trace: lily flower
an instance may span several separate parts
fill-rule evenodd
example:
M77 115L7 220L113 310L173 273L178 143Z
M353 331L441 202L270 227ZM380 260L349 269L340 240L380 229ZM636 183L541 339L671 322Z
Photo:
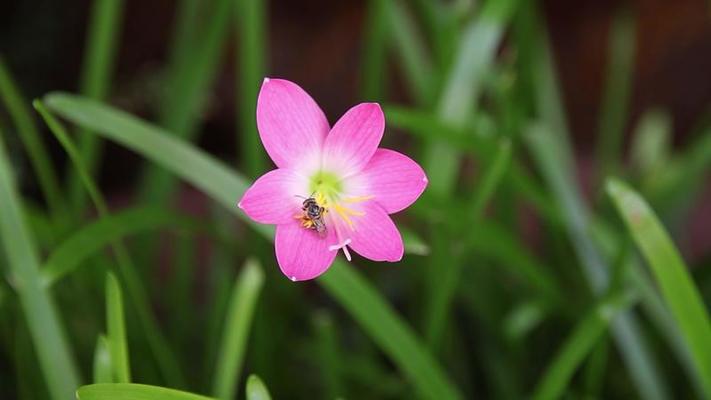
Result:
M378 148L385 129L384 115L378 103L361 103L348 110L331 129L323 112L312 98L299 86L287 80L265 78L259 94L256 115L259 134L265 149L277 168L261 176L244 194L238 205L250 218L259 223L276 225L275 252L280 269L292 281L315 279L329 268L340 249L350 262L349 248L364 257L376 261L396 262L403 258L403 244L401 235L389 215L401 211L413 203L423 192L428 182L424 171L415 161L396 151Z

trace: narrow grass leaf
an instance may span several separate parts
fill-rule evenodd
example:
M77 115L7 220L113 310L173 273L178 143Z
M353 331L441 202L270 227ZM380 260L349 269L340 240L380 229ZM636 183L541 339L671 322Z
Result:
M49 107L63 117L77 124L88 127L105 137L131 149L170 171L210 196L267 238L273 239L273 230L250 221L235 205L236 200L246 189L249 182L209 155L175 138L161 129L105 105L75 96L57 93L45 96ZM460 398L459 393L430 354L425 350L411 329L373 287L352 268L337 260L326 274L317 280L353 317L408 378L409 382L425 397L441 399Z
M70 399L79 383L78 370L51 297L47 289L42 285L39 270L39 261L33 238L27 228L22 213L21 199L16 186L11 166L0 135L0 209L0 234L4 248L10 281L18 294L21 306L39 362L39 367L43 374L52 398L58 400Z
M115 64L114 60L118 51L121 25L123 14L124 0L97 0L93 3L87 31L82 70L80 78L80 93L91 98L102 100L106 97L110 89L111 78ZM95 176L98 163L102 153L100 143L94 135L80 134L78 146L90 175ZM70 200L75 210L80 211L84 210L87 198L80 178L73 169L66 175L70 177L69 184Z
M240 94L235 115L239 117L236 126L240 127L237 133L243 170L251 177L255 177L264 172L267 165L266 158L263 152L254 150L261 148L261 144L256 125L256 101L262 80L265 75L265 51L267 43L266 34L267 30L266 25L266 0L243 0L234 2L238 38L235 42L238 46L236 67L237 66L238 85L236 93Z
M597 148L597 158L599 170L602 177L617 170L622 157L622 144L632 83L635 52L635 21L629 10L624 9L619 11L613 20L609 35L609 46L606 75L607 77L603 94L600 117Z
M199 225L197 221L184 215L161 208L150 206L138 206L140 207L126 209L114 214L96 220L80 228L50 252L41 269L42 280L45 286L53 285L82 265L86 260L119 239L142 232L170 228L193 230Z
M595 294L600 295L607 290L609 275L608 265L590 235L591 231L589 214L573 176L575 170L565 133L556 133L539 124L533 124L525 134L525 138L537 166L555 197L556 202L563 211L565 227L589 285ZM612 326L613 336L626 364L635 381L638 390L644 397L652 399L663 399L668 397L666 387L658 372L656 364L651 357L645 345L635 315L627 311L614 321Z
M663 227L645 200L623 182L611 178L607 183L607 192L613 201L627 228L648 264L675 319L691 351L692 357L701 377L706 397L711 398L711 339L711 322L701 296L693 281L681 256Z
M218 350L218 357L213 384L213 395L220 399L228 400L234 399L246 350L246 345L256 304L264 281L264 275L261 267L255 259L247 261L234 285L226 315L220 346Z
M565 389L573 375L603 336L607 329L610 322L619 311L629 306L633 299L627 296L605 300L588 315L581 320L559 350L553 361L549 366L537 386L532 397L535 400L555 399L563 397Z
M109 347L109 342L106 336L99 334L95 348L93 362L93 378L92 383L115 383L113 373L111 357L111 353Z
M76 392L76 400L178 400L215 400L201 395L160 387L141 384L121 383L105 383L103 384L93 384L80 387Z
M461 269L464 263L453 263L446 268L441 268L437 284L433 285L434 291L426 309L425 322L427 329L426 337L431 347L435 348L439 346L449 317L449 310L461 277ZM468 203L472 206L468 209L464 210L467 220L474 224L480 220L485 207L489 202L495 190L500 183L511 161L511 143L507 140L503 140L498 147L492 163L487 167L478 183L477 187Z
M127 250L121 241L117 241L112 244L118 266L118 271L124 283L149 347L153 353L154 357L163 376L173 386L183 387L185 380L175 357L160 330L155 317L151 312L148 297ZM110 215L107 204L98 187L84 165L78 150L62 125L44 106L40 100L34 100L33 105L43 118L52 132L63 147L77 171L99 215L104 218ZM82 128L92 129L88 125Z
M258 376L253 374L248 377L245 391L247 400L271 400L270 394L266 386Z
M324 310L316 313L313 319L314 322L316 355L320 371L324 389L323 398L336 399L346 394L343 376L343 362L345 356L342 352L339 344L338 331L330 313Z
M54 222L62 223L63 217L66 213L66 203L60 188L59 181L46 148L31 114L28 104L22 96L19 89L14 82L4 60L0 56L0 96L17 130L29 157L34 172L36 176L43 195L52 214Z
M384 100L384 94L387 89L386 70L386 52L388 41L388 24L387 15L389 4L384 0L369 0L367 3L367 12L363 31L365 37L362 52L361 77L360 81L361 93L361 97L370 101L378 102Z
M106 278L106 305L107 327L107 335L112 367L116 383L129 383L131 379L128 348L126 334L125 319L123 307L122 291L118 281L114 275L109 272Z
M175 135L190 140L197 135L202 110L208 94L210 85L214 79L222 52L222 46L227 36L230 18L234 0L219 0L211 3L212 9L209 19L205 24L204 32L199 32L188 54L177 54L170 68L171 74L165 86L167 88L159 114L159 123ZM144 176L140 191L142 199L162 203L175 186L175 180L164 171L151 167Z
M516 1L512 0L503 1L487 1L479 16L473 19L467 26L462 34L457 52L457 57L446 80L445 85L437 106L437 113L442 120L460 127L471 114L482 91L482 78L494 60L498 46L504 34L506 25L516 6ZM430 190L439 195L450 193L456 181L461 155L445 143L436 143L429 147L424 160L424 167L431 181Z

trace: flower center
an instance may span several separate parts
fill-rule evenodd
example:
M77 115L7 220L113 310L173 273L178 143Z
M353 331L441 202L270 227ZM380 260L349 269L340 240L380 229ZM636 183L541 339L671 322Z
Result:
M337 200L342 190L342 186L340 178L334 174L326 171L320 171L310 178L310 191L313 193L319 193L325 197L327 201L331 201L332 202Z

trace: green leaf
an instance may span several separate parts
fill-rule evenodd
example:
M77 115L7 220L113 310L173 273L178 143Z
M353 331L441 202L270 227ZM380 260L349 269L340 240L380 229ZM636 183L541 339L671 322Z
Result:
M124 0L98 0L93 2L86 38L85 50L80 81L80 92L87 97L99 100L103 100L109 92L112 81L111 77L115 64L114 60L119 48L120 29L123 16ZM101 157L101 150L100 143L94 135L81 134L78 146L87 168L91 176L95 176L97 167ZM74 210L83 211L86 205L86 196L81 179L74 171L69 171L69 187L71 199Z
M77 400L215 400L201 395L160 387L140 384L120 383L104 383L82 386L76 392L76 396Z
M165 85L166 89L159 113L159 124L181 138L191 139L196 136L208 90L217 72L223 46L227 36L229 24L232 14L233 0L219 0L209 3L212 9L209 19L205 24L204 32L198 32L188 51L175 53L170 66L170 74ZM142 199L162 203L175 185L175 180L163 170L152 168L145 175L140 190Z
M47 286L51 286L83 264L87 259L118 240L130 235L150 230L156 230L170 227L188 229L193 229L198 225L194 220L186 216L161 208L149 206L126 209L116 214L105 216L82 227L75 232L49 254L41 269L43 283Z
M711 398L711 336L711 322L701 297L688 272L686 266L677 249L650 207L642 197L624 183L611 178L607 183L607 192L613 201L627 228L648 264L668 306L681 330L682 334L690 349L692 357L701 377L706 396Z
M47 150L31 114L27 103L13 81L9 70L0 56L0 97L19 134L21 140L27 152L42 193L46 200L53 217L54 222L62 222L67 211L65 200L61 192L60 185Z
M109 342L106 336L102 335L98 335L97 342L95 347L93 363L93 383L114 383L113 371L111 357L111 353L109 347Z
M106 296L107 336L112 368L116 383L129 383L131 380L129 358L124 315L122 293L119 283L115 276L109 272L106 278Z
M264 384L258 376L253 374L248 377L246 387L246 396L247 400L271 400L270 394L268 390Z
M129 297L136 312L149 346L165 379L177 386L181 386L184 379L174 355L170 350L159 328L156 320L151 312L147 295L142 283L137 274L127 249L120 240L112 244L121 277L125 284ZM54 135L63 147L77 171L95 207L102 218L109 216L108 207L106 202L98 187L85 167L78 150L62 125L46 109L41 101L35 100L33 104L35 108L41 115Z
M586 207L573 175L575 168L568 145L566 133L556 133L539 124L532 124L525 137L535 162L555 197L556 202L563 212L566 230L580 263L589 286L596 295L601 295L607 289L609 277L609 268L607 262L590 236L591 230L589 211ZM663 381L658 372L656 364L649 354L642 337L635 315L630 312L622 315L612 323L613 336L642 397L654 399L662 399L668 397Z
M256 125L256 101L265 72L265 54L267 46L266 33L266 0L243 0L234 2L238 36L235 42L237 46L236 74L239 78L237 88L239 99L236 110L238 131L237 136L240 143L242 166L249 176L255 176L265 171L267 165L265 153L254 150L262 148Z
M239 377L246 351L245 349L257 300L263 286L264 276L261 267L256 260L248 260L233 287L229 306L227 310L221 342L218 352L218 357L213 384L213 395L218 398L226 400L234 398Z
M483 76L493 62L507 23L517 4L514 0L486 1L480 15L470 22L462 33L457 52L457 56L448 75L437 109L438 114L441 119L456 126L461 126L471 114L482 91ZM428 148L424 162L424 167L430 179L430 189L436 194L443 195L452 191L456 179L461 155L445 143L435 143Z
M265 225L252 223L234 204L247 188L248 182L243 178L209 155L185 143L162 130L127 114L96 102L76 96L57 93L45 96L49 107L62 116L77 124L83 125L98 133L139 153L175 174L210 196L267 238L273 241L273 230ZM328 272L317 280L346 309L407 377L423 396L440 399L460 398L459 394L437 363L423 347L413 332L376 290L353 269L337 260Z
M0 233L9 270L9 279L18 294L21 306L39 361L39 366L44 376L52 398L58 400L70 399L79 382L78 371L52 299L46 288L42 285L39 270L38 256L33 239L27 228L22 212L21 199L14 181L13 170L11 166L0 133L0 205Z
M607 329L610 322L618 313L630 305L634 298L627 296L617 296L604 301L599 305L587 316L581 320L560 349L552 362L548 367L543 377L539 382L532 397L534 400L555 399L563 397L564 391L573 375L601 338Z
M617 170L622 157L622 142L626 120L634 67L635 47L635 20L628 10L624 9L619 11L613 20L609 36L609 47L606 74L607 78L603 94L603 101L601 107L597 148L597 161L601 172L599 176L604 176L613 171Z

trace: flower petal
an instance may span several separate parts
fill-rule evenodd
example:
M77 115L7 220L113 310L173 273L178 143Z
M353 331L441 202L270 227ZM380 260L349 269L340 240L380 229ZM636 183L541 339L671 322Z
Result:
M385 261L396 262L402 259L404 248L403 242L400 233L392 220L386 212L379 204L374 201L367 201L358 206L359 210L365 212L365 215L357 217L357 222L355 226L355 230L350 234L351 241L349 247L362 256L375 261Z
M422 194L428 183L427 177L421 166L408 157L396 151L379 148L363 170L353 181L357 182L352 190L362 195L372 195L375 201L383 207L388 214L396 213L410 206Z
M326 138L324 146L324 155L323 160L325 169L340 172L344 177L358 172L364 168L377 149L383 135L385 124L383 112L377 103L362 103L347 111L336 123Z
M292 82L286 80L265 78L258 97L256 115L259 134L266 151L277 166L281 168L297 166L304 158L304 152L313 152L314 157L306 157L319 161L319 155L324 141L329 131L329 124L323 112L312 98L301 88Z
M280 269L287 277L293 281L309 280L317 277L326 271L334 261L337 251L328 250L329 244L335 241L335 233L331 230L327 230L327 236L322 238L316 231L303 228L297 220L277 226L275 238L275 252Z
M280 224L292 221L301 208L301 200L296 195L304 195L308 189L308 180L288 169L281 168L271 171L261 176L244 194L238 205L252 219L257 222L267 224Z

